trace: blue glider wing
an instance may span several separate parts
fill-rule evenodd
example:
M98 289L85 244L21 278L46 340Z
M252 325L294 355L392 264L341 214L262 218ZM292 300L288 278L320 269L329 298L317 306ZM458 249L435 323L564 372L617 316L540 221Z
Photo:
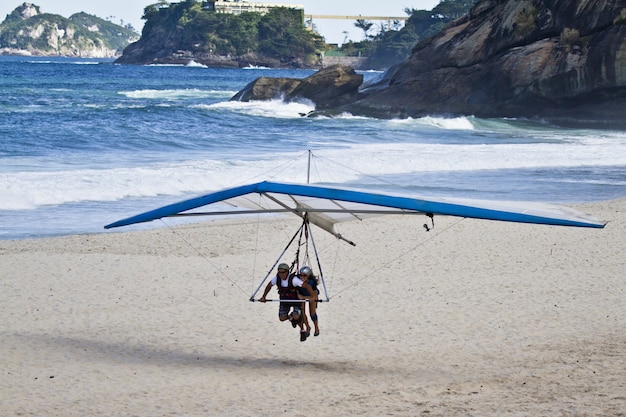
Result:
M334 225L339 222L364 218L384 214L434 214L514 222L581 227L603 228L606 223L577 211L569 208L541 203L476 200L444 198L423 198L414 196L391 195L357 190L264 181L222 190L169 205L108 224L105 229L146 222L170 216L216 214L215 212L199 213L190 211L216 203L227 204L234 209L218 214L269 212L289 212L302 216L306 213L310 222L339 237Z

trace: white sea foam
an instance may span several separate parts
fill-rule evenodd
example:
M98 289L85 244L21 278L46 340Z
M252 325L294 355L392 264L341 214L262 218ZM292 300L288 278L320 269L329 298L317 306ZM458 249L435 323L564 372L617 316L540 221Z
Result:
M53 64L68 65L66 64L75 65L98 65L102 62L110 61L109 59L95 60L89 60L71 61L64 59L59 60L35 60L25 61L31 64Z
M466 117L447 118L439 117L432 117L397 119L382 120L360 115L354 115L348 112L344 112L330 116L326 116L323 111L315 117L319 119L333 119L348 120L371 121L376 124L385 123L391 126L413 128L423 126L427 126L447 130L475 130L474 126L470 118Z
M163 99L170 100L187 99L210 98L230 97L236 93L231 91L215 90L183 89L166 89L162 90L150 89L142 89L144 90L124 91L120 91L118 94L135 99Z
M310 102L294 102L286 103L281 100L271 100L267 101L252 101L248 102L232 101L221 102L208 105L200 105L197 107L204 107L210 109L216 109L227 110L253 116L277 118L300 118L305 115L314 110L315 106Z
M267 70L271 69L270 67L262 66L258 66L249 64L248 66L244 67L242 67L242 69L249 70L259 70L259 69L263 70Z
M186 67L203 68L208 68L207 66L196 62L192 60L185 65Z
M417 120L419 123L440 128L448 130L474 130L474 126L471 121L468 117L443 118L429 117L418 118Z
M364 116L356 115L354 115L348 112L343 112L337 115L328 116L324 116L324 115L323 111L319 116L316 117L321 118L331 118L335 119L354 120L377 120L372 118Z
M138 167L101 169L61 169L54 171L20 171L0 175L0 210L29 210L44 206L93 201L114 201L126 198L139 198L166 195L174 196L189 193L201 193L238 184L247 179L259 181L270 177L276 180L306 182L306 172L300 166L296 175L288 169L272 173L278 163L270 155L266 159L253 160L232 160L226 161L204 160L188 161L176 163L162 163Z
M259 152L244 158L230 158L226 161L204 158L181 162L146 164L140 167L97 169L59 167L55 170L39 171L17 170L0 174L0 210L32 209L43 206L90 201L114 201L126 198L154 197L160 195L196 194L253 181L270 180L305 183L307 179L306 160L303 153L273 151L266 154ZM575 142L569 143L551 143L468 145L397 143L360 144L316 150L320 157L313 160L310 182L341 183L356 181L361 176L380 176L412 173L449 172L530 168L596 166L626 166L626 151L606 146L592 147ZM31 161L30 166L37 166L37 161Z

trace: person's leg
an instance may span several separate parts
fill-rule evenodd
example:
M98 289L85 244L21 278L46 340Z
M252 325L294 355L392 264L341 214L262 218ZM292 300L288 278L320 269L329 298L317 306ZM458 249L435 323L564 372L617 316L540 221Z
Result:
M279 313L279 320L284 321L289 320L294 328L298 325L302 326L302 321L301 319L302 315L300 309L292 303L281 303L282 308ZM291 311L292 307L294 309Z
M302 324L303 320L301 320L302 316L302 312L301 308L297 303L293 303L293 309L290 316L293 321L297 323L302 327Z
M299 306L294 308L292 314L294 318L293 322L298 324L300 328L300 340L301 342L305 341L308 337L310 333L310 327L308 331L304 329L304 324L306 321L306 316Z
M281 303L280 302L278 316L279 314L279 319L281 322L289 319L289 311L291 306L287 303Z
M314 336L318 336L320 334L318 322L318 317L316 312L317 306L317 300L312 300L308 302L309 306L309 310L310 316L314 326Z
M311 329L311 327L308 320L306 312L308 302L305 302L303 303L302 304L302 316L305 328L307 333L310 333Z

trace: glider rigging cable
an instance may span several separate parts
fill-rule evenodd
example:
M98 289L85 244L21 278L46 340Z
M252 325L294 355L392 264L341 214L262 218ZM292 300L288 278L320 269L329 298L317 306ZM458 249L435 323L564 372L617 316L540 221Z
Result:
M280 256L284 256L290 245L298 238L296 258L292 266L300 266L301 257L310 264L309 243L312 248L324 288L326 300L330 299L327 294L318 253L310 227L311 222L339 239L355 245L339 233L335 228L336 223L351 220L361 220L371 216L387 214L406 215L425 215L431 218L432 227L424 223L423 228L428 232L434 227L433 215L456 216L459 220L415 247L411 251L458 223L465 218L470 218L574 227L603 228L607 223L569 208L540 203L476 200L457 198L426 198L410 194L396 195L380 192L309 184L313 154L308 150L307 184L265 181L228 188L161 207L104 225L106 229L159 219L193 249L193 245L163 221L164 217L250 214L291 213L302 218L302 224ZM384 264L344 289L340 293L366 279L409 252L409 251ZM231 209L224 211L197 211L196 209L218 203L230 205ZM201 256L235 286L245 293L241 286L194 247ZM286 163L281 165L281 176L289 178L295 178L287 168L298 168L298 164ZM277 260L261 283L265 282L277 265ZM254 263L259 248L258 227ZM251 195L259 195L259 201L252 200ZM347 183L345 177L335 183ZM373 177L360 172L361 177ZM258 292L260 285L251 298Z

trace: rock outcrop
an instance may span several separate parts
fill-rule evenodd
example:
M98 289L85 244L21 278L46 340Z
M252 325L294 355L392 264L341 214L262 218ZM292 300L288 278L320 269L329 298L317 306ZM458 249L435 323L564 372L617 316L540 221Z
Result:
M363 83L363 75L357 73L350 67L338 64L323 69L304 79L260 77L247 85L233 97L231 101L245 101L279 99L286 101L311 100L315 105L317 110L335 108L353 102L357 99L359 86Z
M102 58L112 58L120 55L124 47L140 36L134 31L82 12L72 15L69 19L59 15L42 13L39 6L29 3L24 3L9 14L0 25L0 53L16 55L63 56L72 56Z
M408 60L388 70L380 81L364 88L359 100L342 108L353 113L378 117L419 117L427 115L474 115L480 117L508 117L542 119L561 124L586 125L601 127L626 127L626 0L483 0L475 5L470 15L454 22L437 35L417 44Z

